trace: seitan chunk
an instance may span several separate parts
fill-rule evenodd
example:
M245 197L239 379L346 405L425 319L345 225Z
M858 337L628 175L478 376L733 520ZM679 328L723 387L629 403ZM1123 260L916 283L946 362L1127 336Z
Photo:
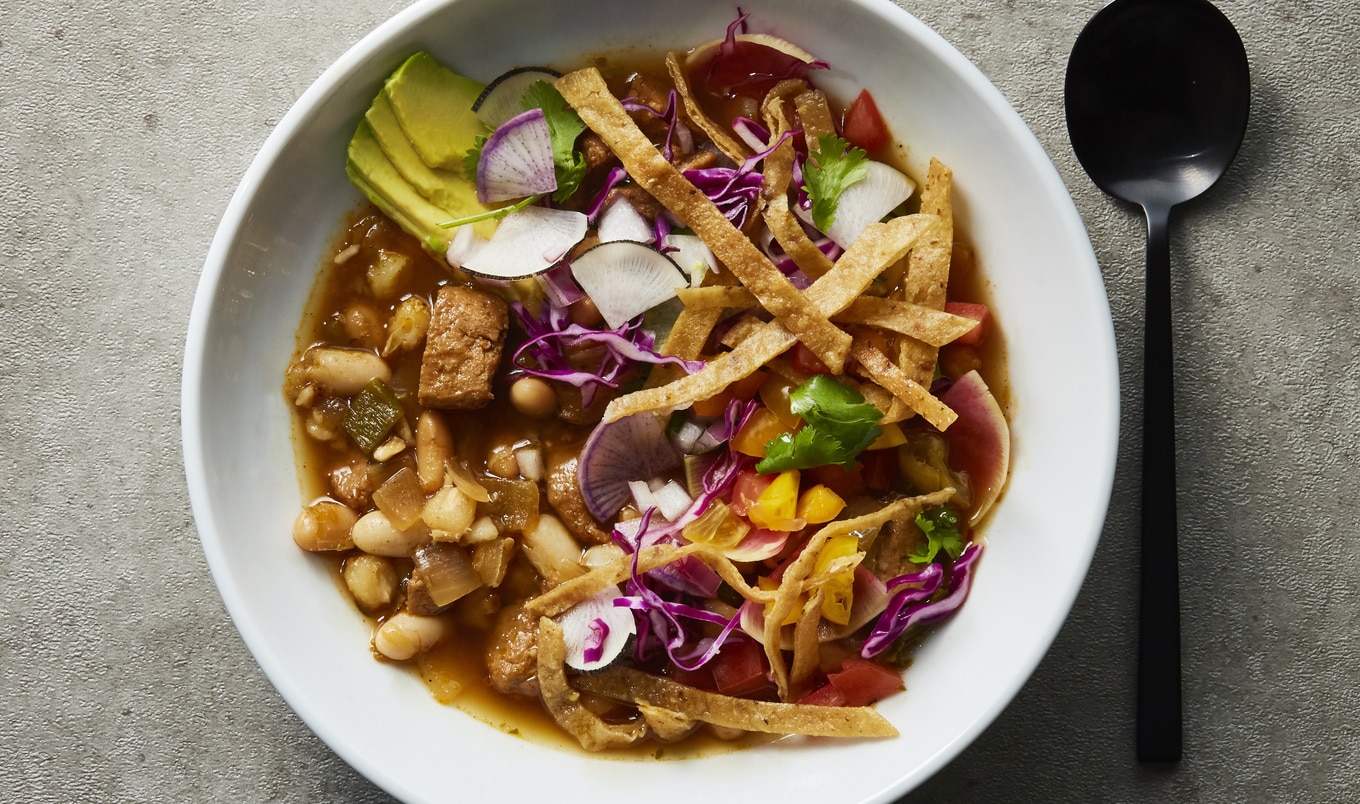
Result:
M516 604L500 610L487 642L485 657L489 678L493 687L500 693L535 696L539 694L537 671L537 649L539 614L527 612L523 604Z
M492 380L499 363L508 323L508 306L496 296L459 285L449 285L440 290L436 297L420 372L419 401L427 407L458 409L479 409L493 399Z
M558 447L548 450L548 472L546 490L548 500L569 530L577 539L592 545L605 544L611 541L610 535L603 530L588 509L580 490L578 479L578 454L576 449L571 447Z

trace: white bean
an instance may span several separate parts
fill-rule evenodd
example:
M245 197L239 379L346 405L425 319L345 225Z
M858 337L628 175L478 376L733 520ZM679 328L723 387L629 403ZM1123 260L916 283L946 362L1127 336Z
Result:
M423 492L430 494L440 489L445 483L445 463L453 457L452 434L446 422L440 414L428 410L422 412L417 420L416 433L416 455L417 473Z
M476 503L454 485L440 488L426 503L422 515L425 524L432 528L447 532L451 540L457 541L467 532L474 520L476 512Z
M521 544L525 556L543 578L555 585L584 574L585 570L581 563L582 549L560 520L550 514L540 514L536 527L522 531Z
M293 537L298 546L309 551L336 551L347 550L355 546L349 533L358 519L358 514L344 504L330 500L322 500L305 507L294 521Z
M431 539L428 528L419 523L404 531L398 529L384 513L375 510L364 515L355 522L350 532L354 545L364 552L373 555L392 557L408 557L414 554L416 550L430 543Z
M304 355L303 359L307 378L325 388L332 393L344 396L355 394L375 378L386 382L391 379L391 371L385 361L374 353L362 350L324 346L310 348Z
M414 615L404 612L400 612L387 619L377 630L374 639L374 646L383 656L396 661L404 661L433 648L447 633L448 627L442 618Z

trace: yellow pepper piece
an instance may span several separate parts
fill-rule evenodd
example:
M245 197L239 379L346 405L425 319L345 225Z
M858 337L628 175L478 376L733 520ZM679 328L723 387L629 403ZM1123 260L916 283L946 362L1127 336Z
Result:
M769 442L779 436L794 430L780 421L778 417L767 408L758 408L732 440L732 449L742 454L762 458L766 456L766 448Z
M804 520L809 524L822 524L832 521L844 508L846 504L842 498L825 486L819 484L803 493L799 499L796 511L796 517Z
M822 615L828 621L842 625L848 624L853 603L854 564L847 561L859 551L858 537L852 534L833 537L827 541L818 556L813 572L813 576L825 573L834 569L833 564L838 563L846 564L843 569L834 572L821 586L824 592Z
M905 444L907 440L905 435L898 424L894 423L890 423L881 425L883 433L878 438L865 449L868 450L877 450L893 448Z
M728 506L720 500L714 500L701 516L683 529L683 534L688 541L708 544L723 550L736 547L750 530L750 525L745 521L731 512Z
M757 526L768 530L790 532L802 529L807 523L797 517L797 506L800 475L797 470L790 470L781 473L763 490L748 510L747 515L751 522Z

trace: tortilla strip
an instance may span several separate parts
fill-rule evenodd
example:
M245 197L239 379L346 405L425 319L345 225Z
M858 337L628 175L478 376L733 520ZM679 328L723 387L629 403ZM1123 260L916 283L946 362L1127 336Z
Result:
M941 346L951 342L975 328L978 322L972 319L905 302L869 296L861 296L842 312L832 317L835 323L871 326L907 335L932 346ZM680 289L677 293L687 309L703 310L754 306L757 302L750 292L742 288L709 287L696 289Z
M614 725L606 723L579 702L580 695L568 684L565 674L565 646L562 628L549 617L541 617L539 624L539 635L537 649L537 674L544 706L563 730L575 737L585 750L597 751L630 745L646 736L647 726L645 721Z
M932 158L921 192L921 212L938 216L939 222L910 255L903 293L905 301L940 310L944 309L953 243L953 217L951 200L952 172L940 161ZM938 350L931 345L904 339L899 342L897 364L908 378L923 386L929 386L938 357Z
M734 348L755 332L764 327L766 323L757 316L748 312L733 324L721 340L722 345Z
M834 326L809 298L789 282L752 241L739 231L707 197L667 161L633 121L616 97L612 95L597 69L589 68L570 73L555 82L559 91L587 125L599 135L620 160L630 176L703 240L718 260L758 297L764 307L838 375L842 370L852 337Z
M794 159L793 141L787 141L764 160L761 196L765 203L764 218L775 239L800 269L812 279L819 278L831 270L833 263L810 239L800 223L790 210L788 195ZM781 82L768 94L763 106L764 121L776 140L792 128L783 110L783 99L775 93L788 82Z
M556 616L582 601L625 580L631 575L633 567L633 555L622 555L577 577L559 584L550 590L526 602L526 609L531 612L549 616ZM733 563L723 555L707 545L695 543L682 546L661 544L643 548L638 555L637 572L645 573L688 556L695 556L716 572L725 582L746 599L762 603L772 601L775 594L750 587Z
M690 717L661 707L653 706L645 702L638 702L637 707L645 722L655 736L664 742L672 742L683 738L693 731L697 723Z
M688 305L678 315L666 340L659 350L661 354L675 356L685 360L697 360L712 331L722 316L722 308L690 309ZM649 374L644 387L649 388L660 387L684 375L684 371L678 366L664 364L654 366Z
M763 640L765 654L770 664L780 699L787 701L791 692L789 678L780 646L782 625L801 595L804 581L814 567L819 553L830 538L880 526L897 515L899 511L912 503L912 497L892 502L873 513L850 519L832 522L814 533L798 557L788 565L780 581L774 601L765 613Z
M819 665L820 658L819 651L818 628L822 619L822 606L825 599L825 588L817 588L804 606L803 614L795 626L793 655L793 660L790 671L790 683L796 687L803 685L812 675Z
M921 415L940 431L946 430L957 418L957 414L932 395L928 390L911 378L876 347L857 341L852 348L852 356L876 382Z
M836 737L895 737L899 732L884 718L870 707L828 707L746 700L703 691L628 667L616 667L597 674L583 675L575 679L578 689L620 701L642 702L669 710L693 719L725 727L765 733Z
M836 134L835 124L825 95L819 90L811 89L795 97L795 106L799 115L804 136L810 150L817 150L816 140L819 136Z
M689 86L687 77L677 53L673 51L666 55L665 64L685 107L687 115L692 123L706 134L720 151L733 161L739 164L752 155L741 142L730 135L704 112L695 98Z
M792 346L795 338L775 320L755 331L730 351L721 354L706 363L704 368L659 388L645 389L609 402L603 417L605 422L643 411L671 411L715 395L732 383L745 378ZM838 261L831 272L817 280L807 289L806 294L822 313L833 316L848 308L883 269L903 256L935 219L931 216L909 215L869 226Z

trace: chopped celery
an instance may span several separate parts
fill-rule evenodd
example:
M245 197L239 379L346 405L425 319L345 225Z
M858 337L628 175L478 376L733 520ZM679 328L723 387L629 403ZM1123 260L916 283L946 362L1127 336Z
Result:
M375 449L382 444L395 424L404 416L404 409L395 391L380 379L374 379L350 400L349 408L342 425L363 452L371 456Z

